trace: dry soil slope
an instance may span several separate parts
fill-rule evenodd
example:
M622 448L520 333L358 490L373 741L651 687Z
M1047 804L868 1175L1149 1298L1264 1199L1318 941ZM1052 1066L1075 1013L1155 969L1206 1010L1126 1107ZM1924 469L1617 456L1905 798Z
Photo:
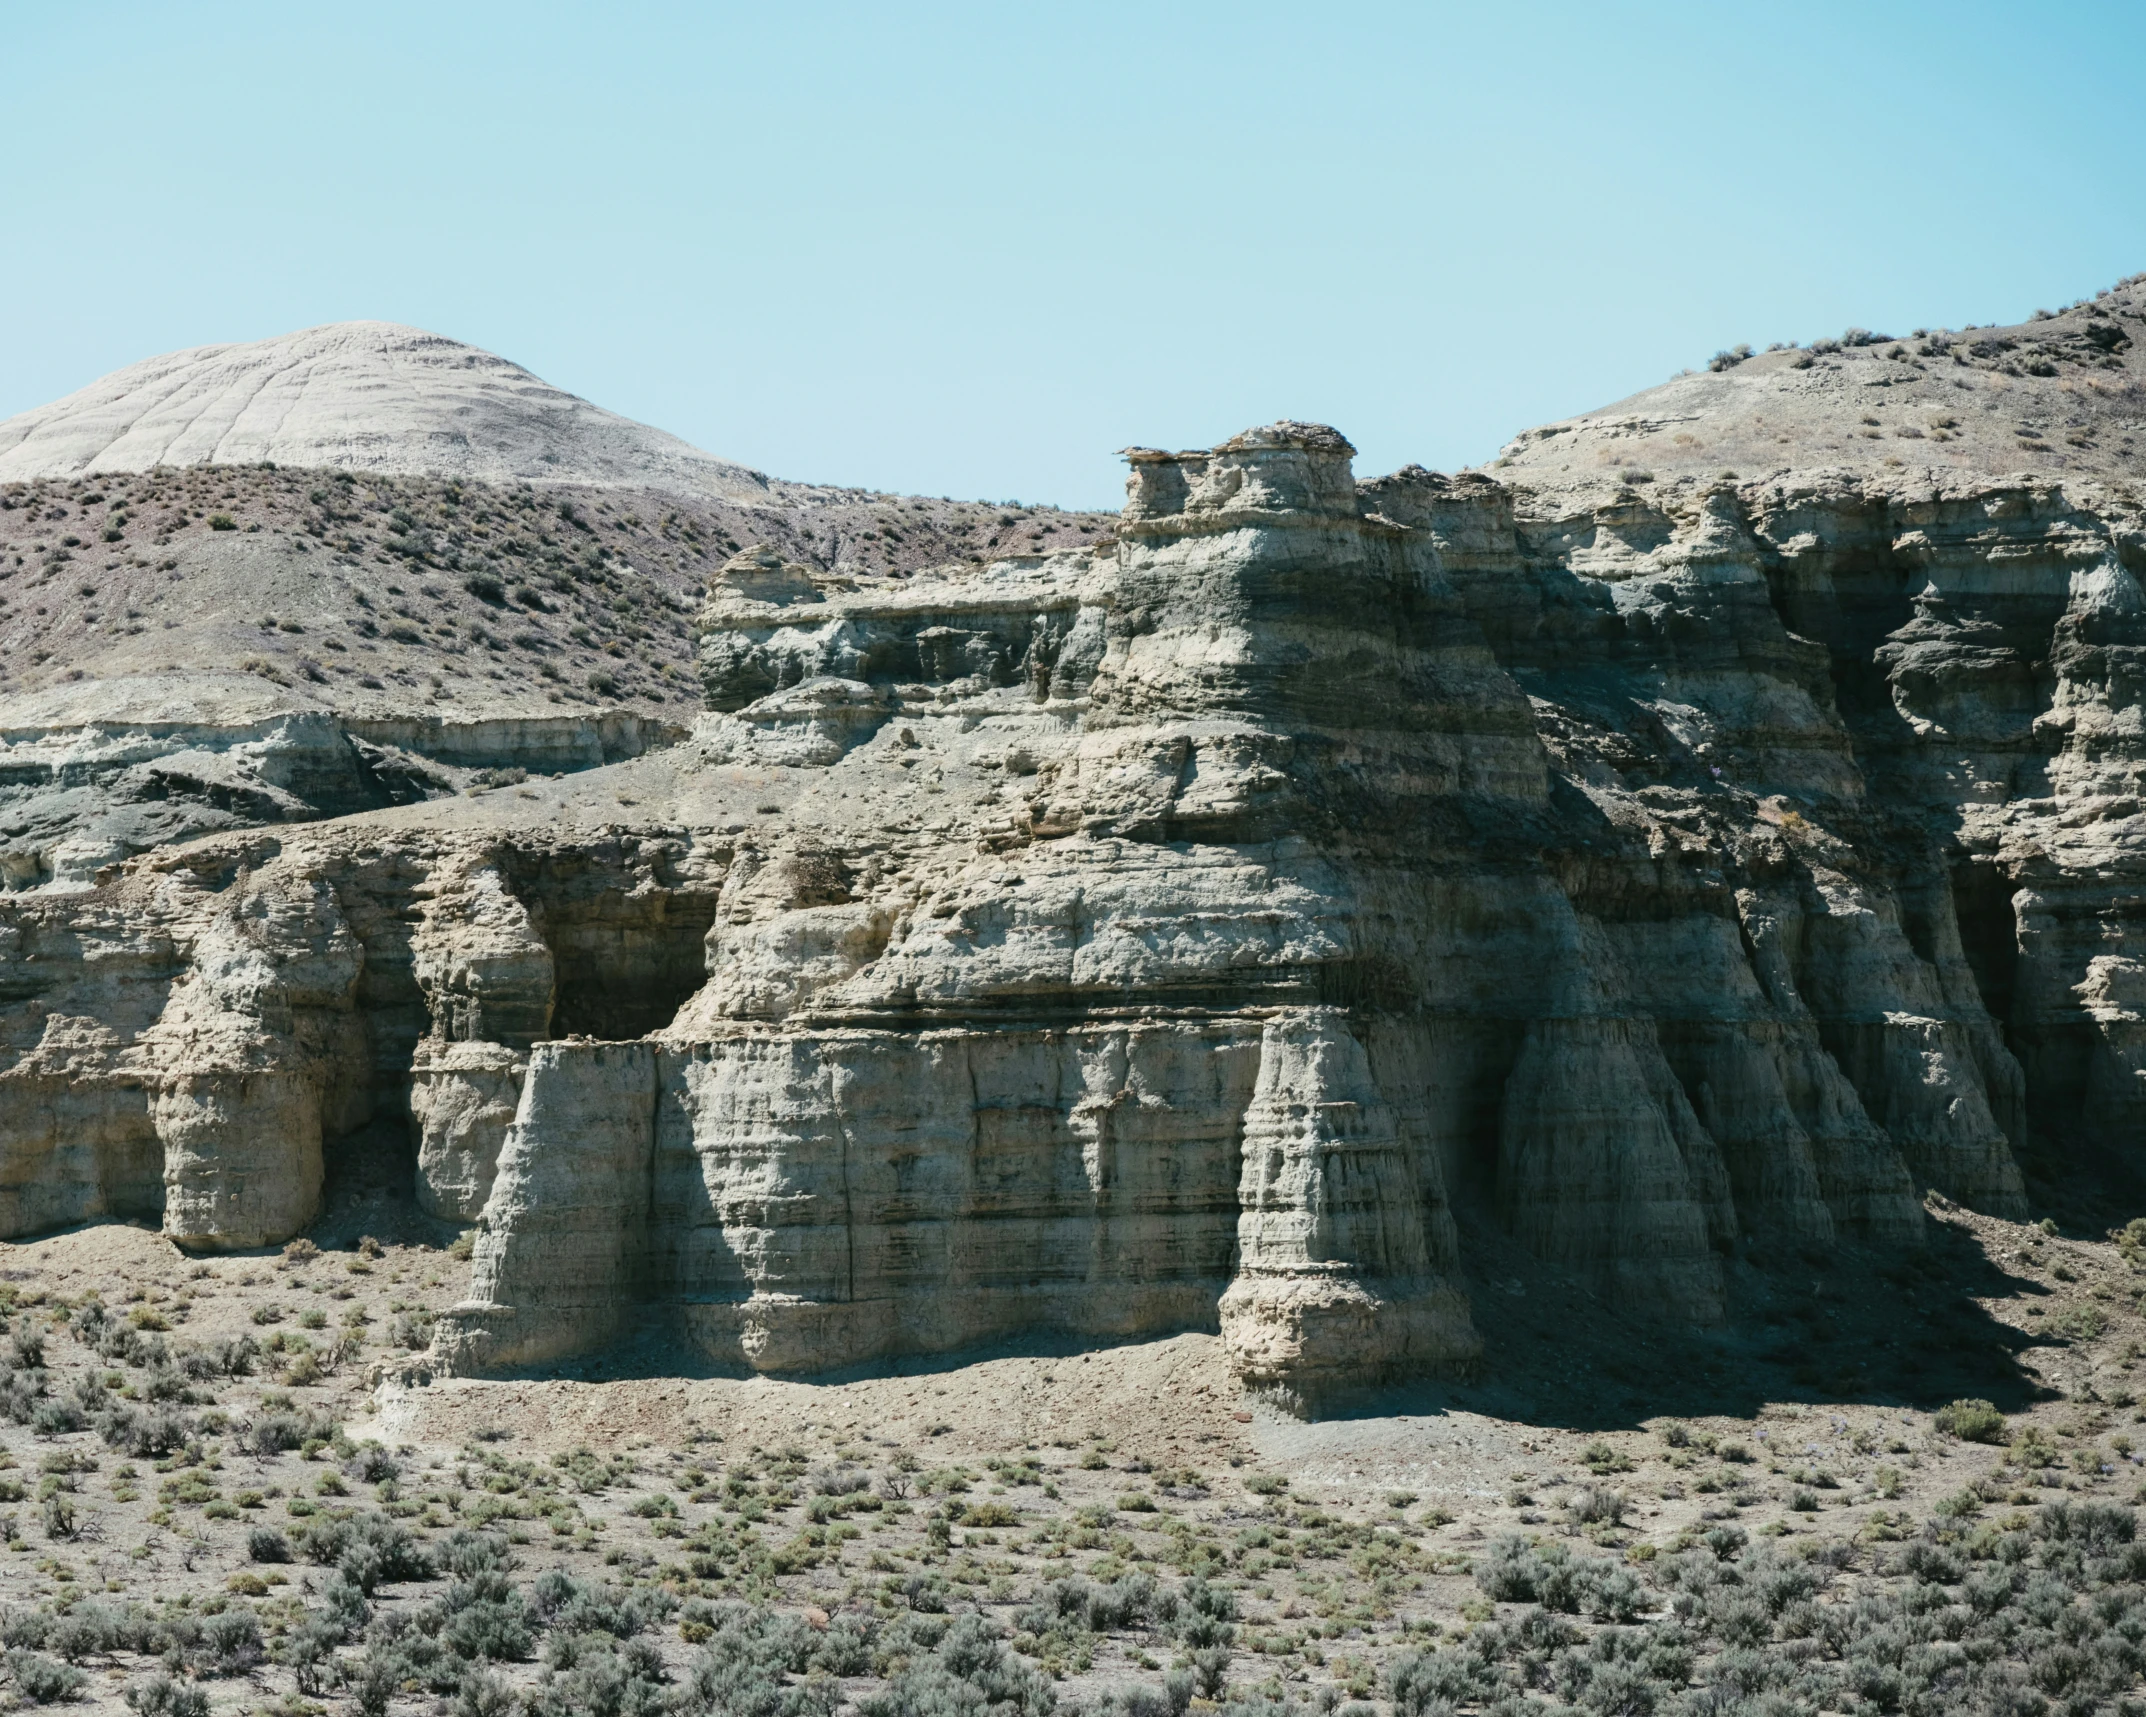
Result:
M114 373L66 398L0 423L0 729L40 726L50 701L13 708L21 694L59 691L74 711L138 706L138 694L88 699L80 685L155 679L154 704L170 707L175 676L221 682L248 671L290 690L286 703L373 716L444 701L486 718L574 703L624 703L650 714L691 707L690 640L679 616L697 604L704 575L741 547L764 544L808 565L859 576L902 576L924 565L1069 547L1107 534L1115 517L774 481L551 387L513 363L463 343L388 323L357 322L157 357ZM204 683L210 706L227 693Z
M2136 475L2146 454L2146 276L2136 276L2090 300L2016 326L1918 331L1895 339L1852 329L1843 339L1775 350L1678 378L1600 409L1521 433L1491 466L1500 480L1585 504L1625 485L1711 479L1727 470L1750 482L1786 472L1828 469L1889 480L1920 472L1958 479L2030 473L2080 480L2123 481Z
M902 579L924 566L1082 545L1108 533L1109 517L868 494L852 490L794 490L784 504L753 504L579 485L492 485L421 476L209 466L0 485L0 730L50 723L54 693L75 709L133 707L134 695L87 698L82 687L153 679L165 704L175 681L249 674L288 689L287 705L374 717L422 702L490 716L548 712L549 706L599 703L676 716L698 709L689 624L709 574L739 549L764 544L795 560L864 579Z

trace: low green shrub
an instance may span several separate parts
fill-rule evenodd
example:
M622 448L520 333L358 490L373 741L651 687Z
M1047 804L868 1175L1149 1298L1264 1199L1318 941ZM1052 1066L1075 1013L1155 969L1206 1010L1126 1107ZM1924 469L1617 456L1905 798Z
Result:
M2007 1428L2004 1416L1991 1402L1978 1398L1956 1399L1936 1412L1933 1423L1939 1432L1963 1441L1987 1444L2002 1444L2006 1438Z

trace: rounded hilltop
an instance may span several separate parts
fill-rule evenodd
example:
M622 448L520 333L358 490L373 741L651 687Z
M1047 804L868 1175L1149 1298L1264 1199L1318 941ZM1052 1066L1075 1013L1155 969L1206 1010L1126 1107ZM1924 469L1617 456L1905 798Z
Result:
M422 474L496 483L519 481L660 487L685 494L741 500L765 496L766 477L554 387L508 359L434 333L380 320L332 324L251 342L204 346L152 358L109 374L73 394L0 423L0 481L146 471L158 466L271 464L394 474Z

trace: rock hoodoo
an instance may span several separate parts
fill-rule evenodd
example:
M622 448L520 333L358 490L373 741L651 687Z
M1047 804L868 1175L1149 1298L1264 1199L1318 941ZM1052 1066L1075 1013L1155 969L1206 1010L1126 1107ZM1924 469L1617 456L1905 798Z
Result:
M712 581L699 628L707 716L679 746L531 790L217 837L129 860L86 888L0 896L0 1226L13 1233L104 1212L156 1213L186 1246L253 1246L297 1231L351 1140L408 1137L424 1206L479 1227L468 1300L442 1324L433 1363L455 1371L551 1364L662 1316L710 1363L807 1371L1051 1330L1092 1338L1218 1327L1245 1382L1303 1402L1474 1358L1472 1234L1656 1316L1719 1318L1725 1256L1739 1246L1918 1245L1924 1188L1997 1212L2024 1210L2023 1162L2138 1149L2146 987L2137 934L2143 535L2128 496L2039 480L1825 478L1699 485L1540 517L1497 481L1408 470L1360 484L1333 429L1283 422L1194 454L1138 450L1114 543L869 579L741 552Z

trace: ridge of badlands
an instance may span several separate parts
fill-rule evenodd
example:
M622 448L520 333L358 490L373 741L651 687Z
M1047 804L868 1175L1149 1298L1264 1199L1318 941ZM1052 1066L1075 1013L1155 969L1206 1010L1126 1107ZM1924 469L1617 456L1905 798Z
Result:
M77 884L124 857L216 830L316 820L534 773L580 770L676 740L698 702L690 624L712 570L749 542L864 576L898 575L947 560L1098 538L1108 518L1012 504L960 503L766 479L561 392L492 354L414 330L364 322L150 360L0 425L0 876L10 888Z
M1304 1409L1479 1356L1469 1235L1491 1225L1547 1270L1647 1315L1702 1324L1724 1315L1724 1266L1745 1248L1916 1247L1925 1190L2004 1217L2025 1213L2026 1167L2135 1149L2142 1037L2134 921L2141 517L2118 495L2040 481L1728 483L1534 517L1495 479L1407 470L1360 484L1335 430L1283 422L1197 453L1134 452L1127 508L1109 545L869 578L747 548L710 579L698 631L706 715L681 745L560 780L149 852L76 889L0 901L5 1223L15 1233L107 1213L154 1216L188 1248L256 1248L303 1230L338 1157L407 1144L422 1205L478 1229L468 1297L441 1322L429 1364L441 1374L547 1366L658 1325L715 1367L808 1371L1055 1330L1089 1341L1215 1327L1240 1382Z

